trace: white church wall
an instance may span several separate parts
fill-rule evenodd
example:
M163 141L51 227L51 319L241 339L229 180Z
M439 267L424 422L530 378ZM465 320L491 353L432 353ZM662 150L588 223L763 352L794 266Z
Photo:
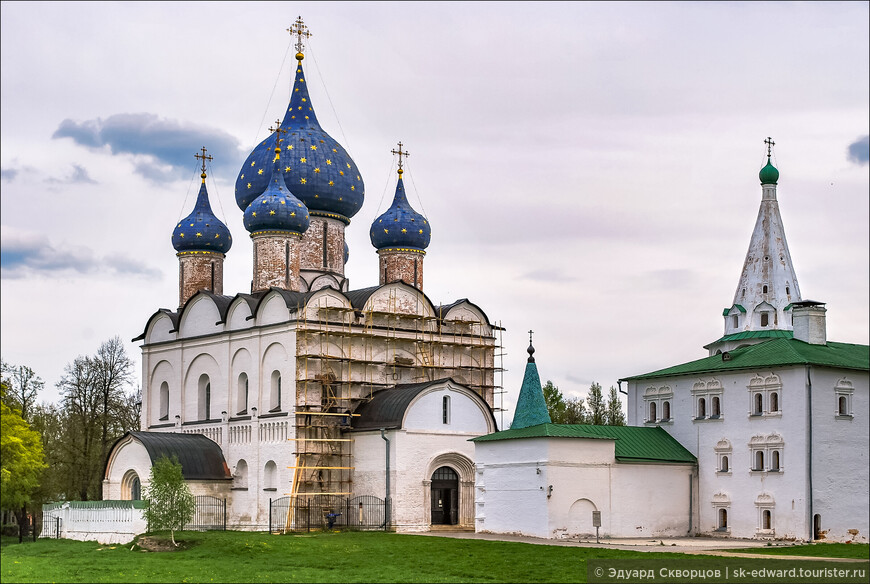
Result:
M239 298L233 303L228 312L227 325L227 330L237 330L251 328L253 324L251 317L251 309L247 302Z
M690 510L694 502L690 489L697 493L697 476L694 465L617 463L613 469L611 487L610 530L614 537L678 537L696 534L690 523L695 523L694 509Z
M417 397L408 407L403 425L408 430L431 430L449 432L462 432L474 437L491 432L487 414L482 408L478 402L468 395L467 390L461 390L453 386L449 385L442 389L427 392ZM445 397L447 411L445 420Z
M276 292L272 292L263 299L257 313L256 324L260 326L284 322L289 319L289 312L284 298Z
M151 465L151 460L144 445L132 438L128 438L124 443L120 444L110 455L105 476L103 481L102 500L121 500L130 499L130 494L122 492L125 477L129 477L131 472L138 476L143 493L149 482Z
M175 340L176 336L176 333L171 332L174 328L173 322L169 316L164 315L157 317L151 325L146 337L146 343L156 343Z
M811 372L813 408L812 479L813 502L812 515L820 515L820 538L829 541L842 541L867 542L870 531L867 501L870 496L870 487L867 470L868 466L867 438L870 433L870 376L865 372L813 368ZM845 397L845 414L840 414L839 397Z

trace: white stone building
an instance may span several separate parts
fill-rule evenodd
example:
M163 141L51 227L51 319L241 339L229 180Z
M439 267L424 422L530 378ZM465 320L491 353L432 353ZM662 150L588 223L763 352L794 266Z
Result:
M146 485L151 463L161 454L186 450L182 469L196 492L226 498L229 527L265 528L274 500L289 497L286 526L294 527L302 521L297 509L326 508L363 495L390 499L389 527L424 531L433 523L473 525L473 447L467 439L496 430L493 410L499 391L495 381L496 353L500 331L477 305L465 300L435 306L423 292L423 261L430 238L429 221L412 209L404 193L401 142L394 204L370 226L371 240L380 257L376 286L351 290L343 269L349 255L343 232L365 200L361 174L344 149L319 126L305 82L300 41L292 97L281 126L249 154L236 181L236 198L255 246L251 292L223 295L223 262L232 244L228 229L211 213L206 185L204 148L201 192L192 213L176 225L172 239L179 261L179 309L160 309L149 318L142 334L142 431L123 437L111 451L104 477L104 498L135 498ZM194 434L216 443L226 472L213 471L205 484L192 468L215 454L206 444L183 441ZM173 435L174 450L147 449L159 432ZM302 41L306 31L300 19L294 28Z

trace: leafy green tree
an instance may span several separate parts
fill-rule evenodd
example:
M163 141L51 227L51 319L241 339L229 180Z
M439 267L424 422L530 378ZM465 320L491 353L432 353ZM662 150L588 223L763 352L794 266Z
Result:
M605 425L606 421L606 406L601 387L597 382L593 382L589 390L587 400L586 399L589 412L588 417L588 423L594 425Z
M0 403L0 508L18 510L19 526L23 526L26 513L26 506L31 500L34 492L38 489L42 472L45 467L42 442L39 433L31 429L17 410L12 409L5 403ZM3 383L2 393L6 394L7 388ZM23 529L19 529L19 538L23 537Z
M145 512L145 517L148 523L150 531L168 529L171 533L171 540L174 546L178 545L174 538L174 531L179 530L194 517L196 503L193 495L182 474L182 468L175 455L171 460L164 455L152 464L149 483L145 490L145 500L149 502Z
M552 381L548 380L542 389L550 418L553 423L565 423L564 420L566 409L566 403L562 394L558 387L554 385Z
M584 404L583 398L568 398L565 403L566 407L565 408L564 421L561 423L570 424L584 424L588 423L588 413Z
M613 426L622 426L626 425L626 422L624 414L622 410L622 405L615 387L611 386L610 389L606 409L606 424Z

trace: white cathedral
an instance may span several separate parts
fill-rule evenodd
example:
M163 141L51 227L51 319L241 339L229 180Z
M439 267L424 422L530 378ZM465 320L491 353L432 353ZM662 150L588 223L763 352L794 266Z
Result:
M223 262L232 242L228 229L210 210L203 152L203 181L193 212L176 225L172 238L179 262L179 307L159 310L148 319L142 334L142 430L126 434L109 453L103 484L103 499L138 499L153 462L163 454L178 456L193 493L225 499L227 527L242 529L297 529L314 524L309 509L341 511L365 524L363 501L389 501L378 517L387 528L419 532L441 524L496 533L520 533L541 537L585 537L599 529L605 537L697 535L866 541L868 532L868 397L870 348L827 341L824 304L802 299L775 198L779 173L770 162L761 170L762 203L734 300L724 312L725 335L708 345L706 358L626 379L629 427L612 429L549 424L534 358L530 358L511 429L498 431L495 419L500 328L468 299L437 306L423 293L423 263L431 232L427 219L412 209L404 192L401 143L394 201L369 229L379 258L378 285L352 290L343 272L349 254L344 231L364 202L364 182L351 157L318 123L302 70L305 26L297 19L296 80L283 121L246 159L237 177L235 195L254 245L251 292L223 295Z

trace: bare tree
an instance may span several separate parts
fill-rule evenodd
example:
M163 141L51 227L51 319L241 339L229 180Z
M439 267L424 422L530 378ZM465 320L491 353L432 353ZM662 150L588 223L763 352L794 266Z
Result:
M132 362L127 355L123 343L118 335L101 344L96 355L92 360L94 371L94 379L102 401L101 430L101 459L105 459L108 450L110 437L110 426L112 418L117 416L123 408L123 402L125 398L125 386L129 384L132 370Z
M44 382L30 367L22 365L17 366L2 362L2 377L7 386L3 401L11 408L18 410L21 416L26 422L30 422L37 396L44 387Z

